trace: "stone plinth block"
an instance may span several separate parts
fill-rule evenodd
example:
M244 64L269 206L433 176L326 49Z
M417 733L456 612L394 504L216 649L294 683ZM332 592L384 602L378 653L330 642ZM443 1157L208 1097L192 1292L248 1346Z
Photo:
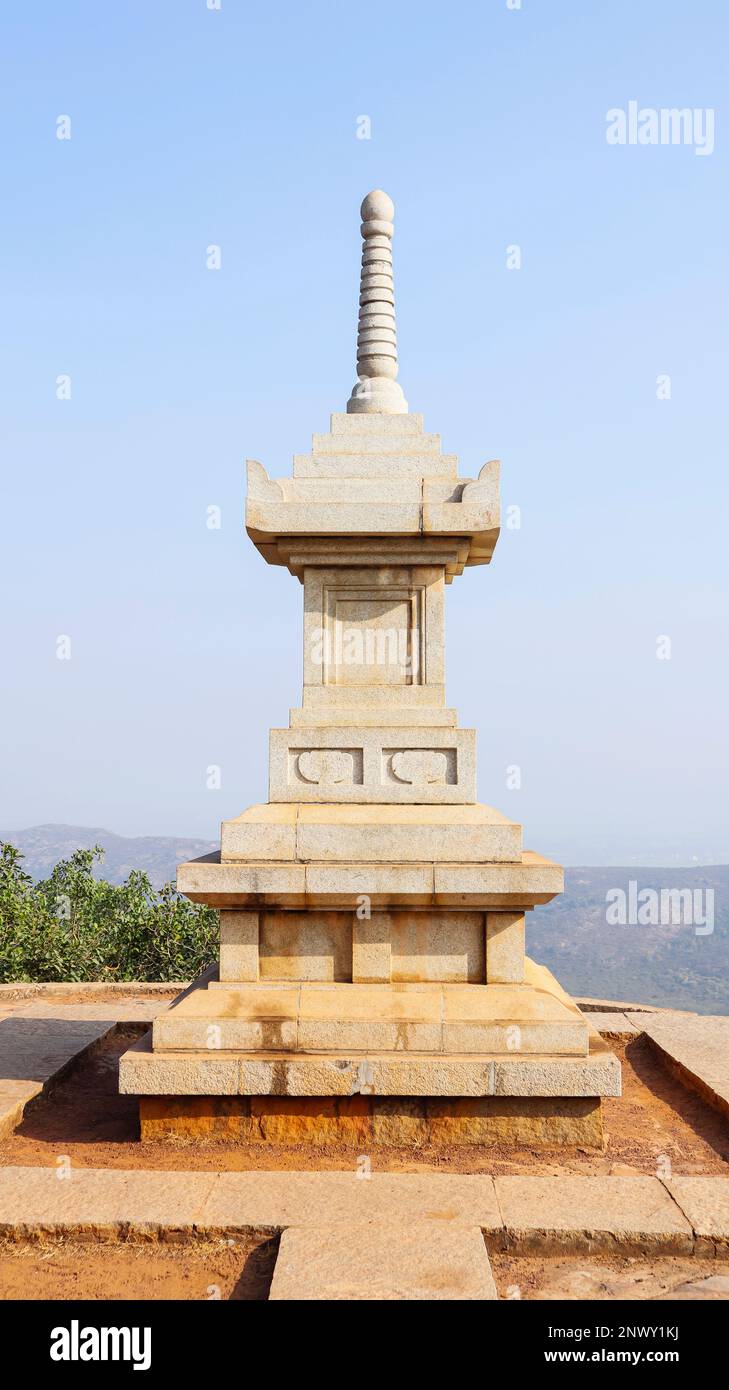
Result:
M330 1054L265 1052L216 1055L208 1050L196 1052L152 1052L150 1035L124 1053L120 1061L120 1089L123 1093L160 1096L273 1095L295 1097L373 1095L393 1097L418 1096L550 1098L555 1096L578 1098L621 1095L620 1061L599 1038L591 1038L587 1057L494 1057L412 1053L371 1053L360 1057L338 1051Z
M435 805L476 803L475 731L417 727L414 719L409 727L394 728L320 728L273 729L270 733L270 770L269 793L271 803L382 803Z
M486 918L486 979L488 983L523 983L525 976L525 922L524 915L520 913L487 913Z
M603 1140L601 1100L597 1097L497 1098L449 1098L357 1095L353 1097L195 1096L144 1096L140 1101L141 1132L143 1140L230 1140L248 1144L342 1146L368 1153L377 1148L407 1148L417 1150L424 1145L447 1148L457 1145L570 1145L602 1148Z
M531 851L524 851L516 862L467 863L434 861L390 862L283 861L237 858L222 860L218 852L178 865L177 890L194 901L222 908L341 908L355 911L364 895L373 907L425 907L526 910L550 901L563 889L563 869ZM309 813L322 808L306 807ZM396 808L406 812L415 808Z
M438 863L473 862L482 865L519 862L521 855L521 827L486 805L344 805L333 803L310 805L297 803L253 806L235 819L222 822L221 855L223 864L268 861L357 864L364 862L394 865L425 860Z
M587 1056L588 1027L578 1007L548 991L530 986L348 983L284 985L242 983L236 987L192 988L153 1022L154 1053L209 1051L211 1055L259 1050L267 1052L420 1052L452 1054Z
M223 911L220 915L220 979L225 980L257 982L259 975L259 912L235 911Z
M373 917L362 919L355 918L352 924L352 981L365 984L372 983L389 983L392 975L392 959L390 919L388 914L376 912Z

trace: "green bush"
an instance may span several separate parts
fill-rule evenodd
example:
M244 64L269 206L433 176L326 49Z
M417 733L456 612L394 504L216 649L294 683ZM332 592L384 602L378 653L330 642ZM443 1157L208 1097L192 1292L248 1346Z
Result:
M58 862L49 878L35 884L22 867L22 854L11 844L0 843L0 983L78 981L163 981L192 979L217 957L218 913L213 909L196 905L179 896L170 882L156 891L145 873L132 871L122 886L93 878L93 862L103 859L103 849L77 850L68 859Z

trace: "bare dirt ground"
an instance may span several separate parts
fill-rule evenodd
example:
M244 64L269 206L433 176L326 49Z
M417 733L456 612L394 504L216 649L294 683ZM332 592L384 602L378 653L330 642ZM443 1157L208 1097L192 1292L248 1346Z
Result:
M0 1289L4 1300L50 1299L59 1300L208 1300L265 1301L268 1297L278 1245L278 1240L240 1241L178 1246L113 1245L60 1242L29 1246L0 1243ZM654 1258L596 1257L523 1258L494 1252L489 1256L501 1300L643 1301L686 1299L726 1300L729 1296L729 1261L675 1257Z
M540 1300L610 1301L621 1300L642 1301L666 1299L693 1300L729 1300L729 1261L711 1258L681 1257L654 1257L650 1259L604 1256L522 1257L492 1252L490 1259L499 1297L503 1299Z
M241 1240L190 1245L140 1245L58 1242L29 1246L0 1242L0 1296L5 1300L51 1299L64 1300L267 1300L278 1246L278 1240Z
M603 1152L588 1149L459 1145L448 1148L425 1146L414 1149L376 1149L373 1166L382 1171L436 1171L469 1173L592 1174L729 1174L729 1127L722 1116L667 1072L646 1040L632 1040L627 1045L613 1044L623 1063L623 1098L605 1101L606 1146ZM277 1146L261 1143L248 1145L226 1142L139 1142L136 1099L117 1094L118 1057L143 1030L123 1027L79 1063L51 1092L30 1103L20 1128L0 1145L0 1165L50 1166L64 1153L79 1167L218 1170L283 1169L347 1169L357 1162L355 1149L342 1147Z

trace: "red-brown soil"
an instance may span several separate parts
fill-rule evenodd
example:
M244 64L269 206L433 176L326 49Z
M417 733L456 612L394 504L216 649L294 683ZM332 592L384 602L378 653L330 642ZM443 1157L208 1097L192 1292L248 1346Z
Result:
M53 1242L31 1246L0 1242L0 1289L4 1300L53 1299L150 1300L267 1300L278 1246L278 1240L242 1240L179 1246Z
M561 1257L519 1257L502 1253L490 1253L490 1259L499 1297L508 1300L623 1300L640 1301L667 1298L729 1300L729 1261L715 1258L671 1257L580 1256L573 1254Z
M645 1038L614 1045L623 1062L623 1098L605 1101L606 1148L601 1153L588 1149L459 1145L446 1148L377 1149L371 1157L379 1170L554 1174L640 1173L664 1176L674 1173L729 1174L729 1127L725 1119L666 1071ZM117 1094L118 1057L142 1030L122 1027L84 1058L50 1092L29 1104L20 1128L0 1145L0 1164L52 1166L61 1152L80 1167L218 1170L280 1169L347 1169L357 1162L354 1149L341 1147L275 1146L261 1143L244 1145L221 1141L140 1142L136 1099Z

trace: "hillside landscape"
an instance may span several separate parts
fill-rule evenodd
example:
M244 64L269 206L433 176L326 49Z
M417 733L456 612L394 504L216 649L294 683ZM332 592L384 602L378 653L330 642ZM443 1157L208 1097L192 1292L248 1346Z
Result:
M729 1013L729 865L660 868L621 867L582 867L565 869L565 893L548 906L539 908L527 918L527 949L534 958L548 966L570 994L631 1001L704 1013ZM94 867L95 877L122 884L132 868L144 870L155 887L174 880L177 863L212 852L218 846L209 840L169 837L124 837L102 829L59 825L42 825L4 835L24 856L23 868L36 880L47 877L59 859L67 858L75 849L99 845L106 851L102 863ZM608 894L621 888L627 895L631 881L638 892L648 888L701 890L703 903L707 889L714 893L714 928L710 934L697 934L694 924L613 925L607 919Z

